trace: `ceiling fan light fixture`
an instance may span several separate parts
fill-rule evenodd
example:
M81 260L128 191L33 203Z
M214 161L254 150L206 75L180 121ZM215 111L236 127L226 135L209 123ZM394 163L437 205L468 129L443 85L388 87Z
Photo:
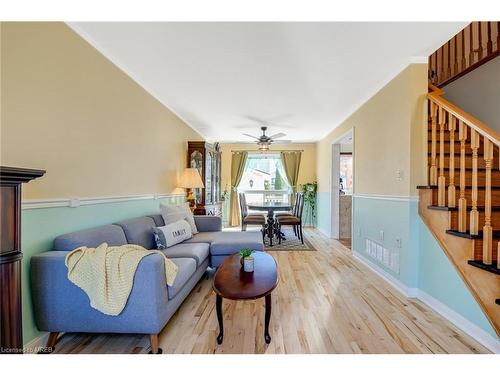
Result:
M262 151L268 151L269 149L269 144L267 143L263 143L259 144L259 150Z

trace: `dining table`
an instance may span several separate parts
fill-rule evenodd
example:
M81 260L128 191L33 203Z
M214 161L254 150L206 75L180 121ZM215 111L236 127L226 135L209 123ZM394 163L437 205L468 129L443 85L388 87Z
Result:
M274 213L277 211L289 211L292 209L292 205L290 203L278 202L264 202L262 203L257 203L247 204L248 210L261 211L267 211L267 222L265 228L266 233L269 240L269 245L273 247L273 239L275 235L280 236L284 239L283 235L275 225Z

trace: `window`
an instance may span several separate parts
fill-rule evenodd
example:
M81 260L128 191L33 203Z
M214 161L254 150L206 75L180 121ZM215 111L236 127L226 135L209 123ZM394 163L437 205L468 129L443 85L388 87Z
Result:
M353 195L353 179L352 160L353 162L352 154L340 154L340 189L344 194L349 195Z
M279 154L268 153L264 154L258 153L253 154L249 153L244 172L240 183L237 190L246 194L247 203L280 202L288 202L291 191L282 163L281 158Z

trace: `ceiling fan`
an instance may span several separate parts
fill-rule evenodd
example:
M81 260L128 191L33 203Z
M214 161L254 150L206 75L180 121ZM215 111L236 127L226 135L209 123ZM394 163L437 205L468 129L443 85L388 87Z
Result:
M256 140L255 143L259 146L259 150L264 151L265 151L269 150L269 146L274 143L289 143L292 141L288 140L276 140L285 136L286 136L286 134L281 132L275 134L271 136L266 136L267 126L263 126L259 129L261 129L263 134L259 137L244 133L243 135L250 137Z

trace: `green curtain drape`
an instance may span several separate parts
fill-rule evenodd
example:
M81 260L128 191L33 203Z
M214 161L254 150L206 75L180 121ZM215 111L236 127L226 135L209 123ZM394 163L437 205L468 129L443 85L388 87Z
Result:
M301 158L301 151L282 151L280 154L285 173L289 183L292 187L293 193L297 193L297 183L299 174Z
M248 155L248 152L244 151L239 152L235 152L232 154L231 167L231 184L230 213L229 222L230 226L236 226L240 225L240 211L238 199L237 188L242 178L244 171Z

